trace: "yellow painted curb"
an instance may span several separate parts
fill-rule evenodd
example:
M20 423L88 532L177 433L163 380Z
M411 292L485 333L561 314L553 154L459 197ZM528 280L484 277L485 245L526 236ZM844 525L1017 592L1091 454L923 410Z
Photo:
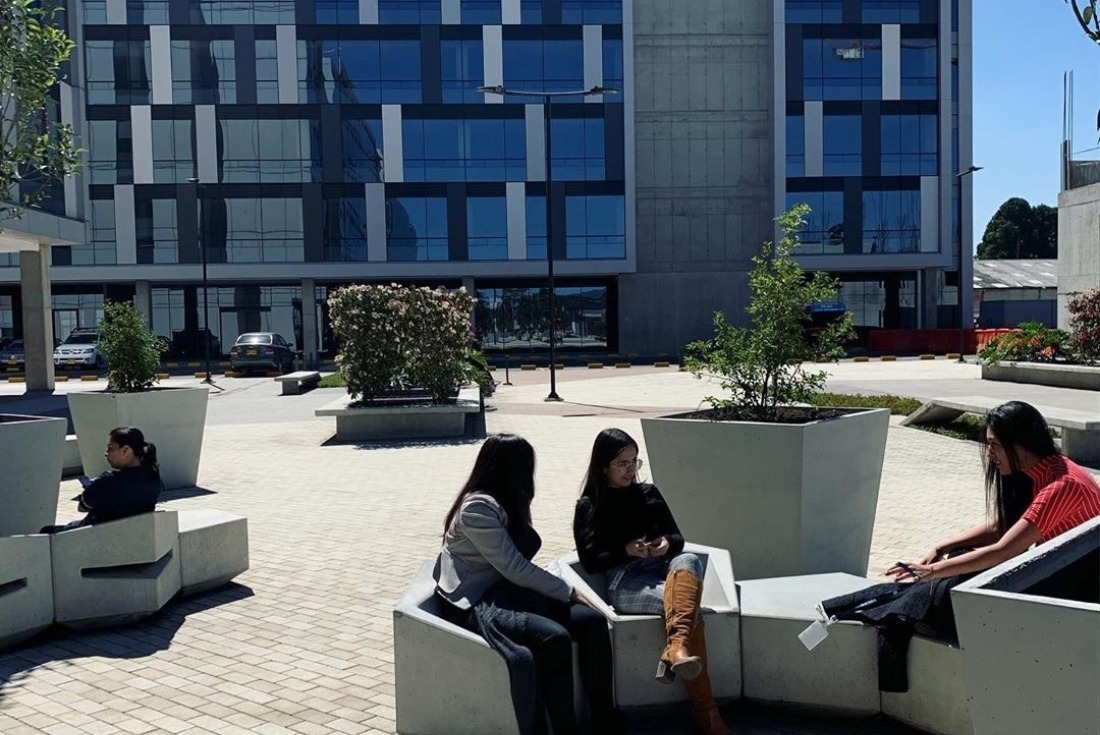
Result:
M206 375L205 371L198 371L194 373L194 377L197 378L201 378L205 379Z
M25 383L25 377L19 376L8 376L8 383Z
M494 365L489 365L488 368L489 372L495 372L497 369L498 368Z
M631 367L631 363L627 362L619 362L614 365L618 369L629 368Z
M227 371L224 373L224 377L229 378L234 378L239 377L241 376L237 373L233 371Z
M81 375L79 379L83 382L91 382L99 380L99 376L95 375Z
M670 363L667 361L657 361L654 363L654 367L659 368L665 368L670 367Z
M268 371L267 374L268 377L278 377L282 375L282 373L278 371Z
M164 364L164 366L170 368L177 368L181 365L177 362L168 362Z
M69 381L69 376L65 375L61 375L59 376L55 376L55 382L65 382Z
M885 355L880 357L881 362L892 362L897 360L896 356L889 355Z
M167 379L171 377L169 373L156 373L155 377L160 380Z
M188 362L187 365L189 367L198 367L203 366L201 362L196 361L194 362Z
M520 369L524 371L533 371L537 369L537 366L533 364L521 364Z
M957 360L962 356L958 353L948 353L944 356L949 360Z
M865 356L857 356L853 358L853 362L864 363L869 362L869 357Z
M561 370L565 369L565 365L561 363L555 363L554 365L554 369L557 370Z
M588 363L588 369L601 369L604 367L603 363Z
M931 354L923 354L919 355L919 360L933 360L935 359L935 355Z

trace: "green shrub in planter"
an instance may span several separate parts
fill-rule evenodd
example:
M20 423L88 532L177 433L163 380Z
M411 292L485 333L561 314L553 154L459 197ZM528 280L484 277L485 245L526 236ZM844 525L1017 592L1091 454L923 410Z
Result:
M1043 362L1051 362L1063 360L1070 355L1069 341L1071 336L1066 332L1056 329L1050 329L1038 322L1022 322L1016 331L1002 334L991 339L978 353L978 357L981 362L992 365L1002 361Z
M469 349L469 314L476 300L463 289L453 290L393 285L358 285L337 289L328 298L333 329L341 345L335 362L346 381L348 394L366 402L415 388L427 390L435 402L448 401L467 380L467 357Z
M108 364L108 391L115 393L134 393L149 390L157 381L156 377L165 348L164 342L154 334L148 326L144 315L129 302L107 302L104 310L105 314L104 321L100 324L98 345Z

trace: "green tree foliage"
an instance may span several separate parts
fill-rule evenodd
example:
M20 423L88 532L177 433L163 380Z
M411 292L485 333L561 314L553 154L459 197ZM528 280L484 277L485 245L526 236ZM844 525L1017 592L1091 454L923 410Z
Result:
M839 294L839 282L821 271L808 276L792 256L810 208L800 204L775 219L784 235L777 243L765 243L753 261L755 265L748 278L752 297L747 310L752 324L747 328L730 325L720 311L714 315L715 336L710 340L693 342L686 347L685 366L697 376L716 377L728 396L706 398L722 418L762 421L777 421L781 407L796 403L809 403L813 397L824 391L826 372L804 370L803 362L843 357L842 345L854 336L850 314L846 313L815 333L810 333L811 319L808 309L812 304L834 302Z
M982 259L1052 259L1057 257L1057 208L1042 204L1032 207L1024 198L1013 197L1003 203L989 222L977 250L978 257Z
M108 366L108 390L115 393L132 393L147 391L154 385L166 344L151 331L144 315L129 302L106 302L104 309L104 321L100 324L98 346L105 356Z
M38 0L0 0L0 195L16 195L16 204L34 205L48 193L49 188L77 168L79 151L74 144L72 126L56 121L54 95L60 76L61 67L72 52L73 44L60 27L58 10ZM6 218L19 217L20 209L0 199L0 224Z

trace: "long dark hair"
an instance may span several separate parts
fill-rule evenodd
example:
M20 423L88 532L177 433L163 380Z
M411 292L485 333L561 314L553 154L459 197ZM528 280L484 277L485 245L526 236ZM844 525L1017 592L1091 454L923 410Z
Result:
M605 471L610 464L623 449L631 446L636 452L639 448L636 441L626 432L616 428L610 428L602 431L595 437L589 464L582 487L582 497L590 499L593 505L597 505L601 493L606 487L606 478Z
M146 441L143 432L135 427L116 427L110 431L110 439L117 445L121 447L129 447L145 469L156 478L160 479L160 472L157 460L157 453L155 444Z
M514 537L517 530L531 523L530 508L534 495L535 452L530 443L518 435L503 433L487 437L481 448L469 477L448 512L444 525L444 533L448 529L465 499L473 493L482 493L490 495L500 504L507 515L509 534Z
M1033 405L1019 401L1010 401L990 410L986 417L986 426L998 439L1008 459L1010 473L1003 475L989 459L986 447L988 439L984 432L981 437L988 509L1002 535L1019 520L1031 500L1031 482L1020 470L1018 448L1040 457L1046 457L1059 453L1043 416Z

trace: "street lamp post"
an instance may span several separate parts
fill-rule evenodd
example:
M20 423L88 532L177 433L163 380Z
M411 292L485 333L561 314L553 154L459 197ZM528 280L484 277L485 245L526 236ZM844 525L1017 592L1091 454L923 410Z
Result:
M964 272L964 260L963 207L963 178L980 170L984 167L972 165L967 169L955 175L959 183L957 203L958 275L958 292L959 324L959 363L965 363L965 332L969 325L963 306Z
M551 194L552 174L551 139L552 100L558 97L581 96L599 96L618 93L615 89L598 85L587 89L563 91L517 90L506 88L502 85L480 86L476 89L482 93L503 96L533 97L542 99L544 116L545 180L546 189L545 200L547 264L549 295L550 380L550 391L545 401L562 401L556 390L556 345L557 339L556 316L556 301L554 273L552 198Z
M187 179L188 183L194 184L196 193L196 202L200 213L198 219L199 226L197 234L202 272L204 326L206 333L203 337L203 350L205 370L205 378L201 383L217 387L212 377L210 367L210 356L209 352L211 332L209 327L208 288L207 257L206 252L207 245L204 230L205 213L199 208L202 204L201 197L201 185L198 178L193 177Z

